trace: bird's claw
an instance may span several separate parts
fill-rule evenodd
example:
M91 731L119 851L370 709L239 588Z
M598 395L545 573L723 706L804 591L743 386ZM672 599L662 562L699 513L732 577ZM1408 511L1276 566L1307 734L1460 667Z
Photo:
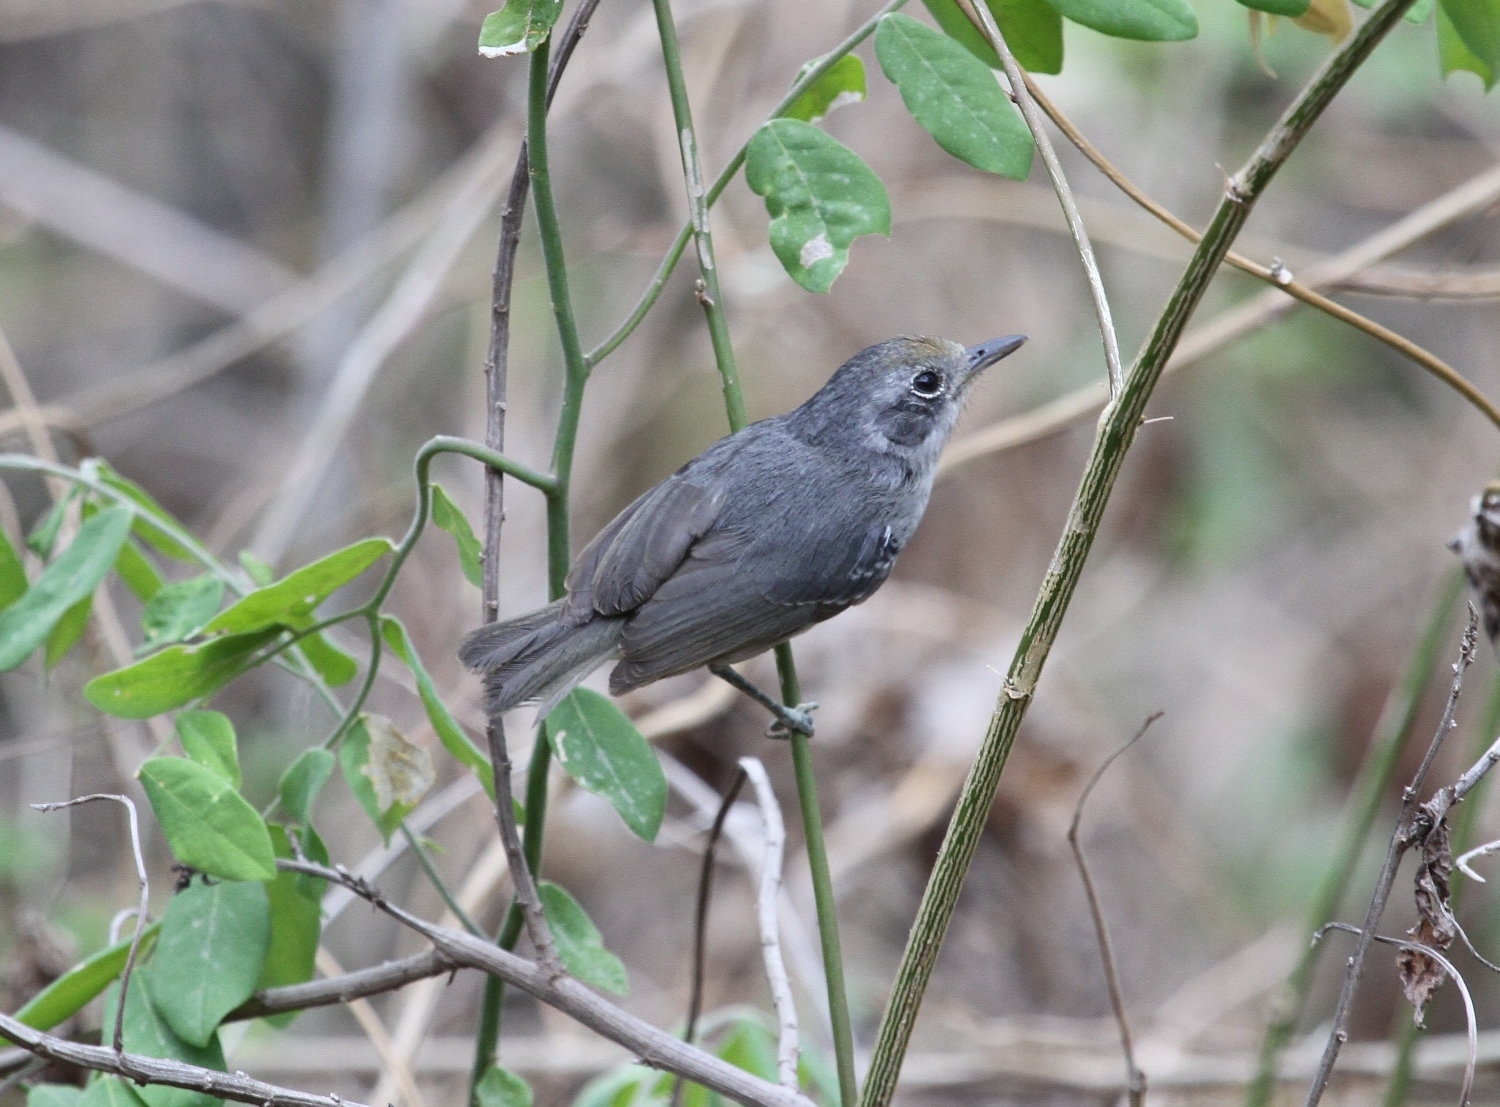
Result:
M768 728L766 732L767 738L786 739L791 737L792 733L801 733L811 739L814 735L814 726L811 712L820 705L815 701L808 701L798 704L795 708L778 705L774 712L776 719Z

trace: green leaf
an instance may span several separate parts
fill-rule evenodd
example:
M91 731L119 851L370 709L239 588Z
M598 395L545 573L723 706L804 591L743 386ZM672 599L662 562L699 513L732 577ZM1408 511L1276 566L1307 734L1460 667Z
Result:
M54 626L45 643L44 658L44 667L49 670L55 667L80 639L87 626L91 612L93 596L86 596L67 610Z
M322 633L318 632L299 640L297 647L325 682L332 687L339 687L350 682L358 674L358 665L350 655L336 645Z
M0 610L7 608L19 599L26 591L29 585L20 557L4 531L0 529Z
M144 633L143 651L187 639L203 629L218 611L223 598L224 582L211 572L196 577L164 586L145 604L141 620Z
M120 975L126 962L133 935L100 951L71 969L33 997L15 1013L14 1018L26 1025L38 1030L50 1030L81 1010ZM143 930L141 951L148 951L160 927L160 923L152 923ZM0 1037L0 1044L7 1040Z
M486 16L482 26L478 42L479 53L486 57L500 57L533 52L546 38L561 12L562 0L508 0L503 8Z
M167 527L184 530L181 524L138 484L123 477L104 461L96 458L84 462L85 471L92 471L101 483L122 495L142 509L134 515L133 527L134 533L164 556L186 563L198 563L198 557L168 532Z
M897 86L910 113L944 150L975 168L1022 180L1030 173L1034 144L1029 130L998 84L991 70L951 38L907 16L895 12L880 19L875 36L877 57L886 75Z
M238 760L236 735L231 720L225 715L216 711L199 710L179 713L175 719L175 727L181 744L188 759L208 769L237 789L243 781Z
M1066 18L1111 36L1148 41L1178 41L1194 38L1198 33L1198 20L1188 0L1048 0Z
M853 54L846 54L831 66L787 108L782 117L800 120L809 123L816 123L832 111L849 104L863 102L867 91L864 65L861 58ZM803 66L798 75L798 80L812 67L822 59L815 59Z
M1045 0L987 0L987 4L1018 63L1030 72L1054 74L1062 70L1064 51L1061 15ZM1002 64L986 38L954 0L924 0L925 5L943 31L956 40L991 69L1002 69Z
M281 632L273 628L252 634L234 635L191 644L172 646L131 665L96 678L83 688L85 697L101 711L126 719L145 719L209 695L263 660L255 652Z
M1248 8L1273 14L1293 17L1305 14L1310 6L1312 0L1237 0L1241 5Z
M354 579L380 558L395 549L387 538L375 537L353 544L293 572L279 581L251 592L222 612L203 628L203 634L228 633L247 633L275 626L299 629L311 624L314 610L335 591Z
M122 546L116 565L116 570L121 579L142 603L147 603L163 588L163 581L157 569L141 551L133 540L127 540Z
M257 881L193 881L186 889L173 896L166 911L151 964L151 990L157 1011L177 1036L196 1047L206 1047L223 1017L250 997L261 974L271 936L270 908L265 886Z
M79 493L77 486L73 486L63 498L55 502L49 510L36 525L26 539L27 545L36 556L44 560L50 558L68 509Z
M75 605L92 594L112 566L129 531L131 520L130 509L119 507L103 511L83 523L70 546L52 561L25 594L0 613L0 672L16 668L46 639L60 619Z
M321 932L321 902L327 882L297 873L278 871L276 879L266 885L270 909L271 941L256 988L263 989L306 982L314 977L316 952ZM294 857L286 828L272 823L269 828L276 857ZM303 853L311 859L327 863L326 853L314 835L303 843ZM286 1025L295 1018L297 1012L288 1012L268 1019L274 1025Z
M446 750L479 777L491 799L495 796L494 773L488 757L469 737L438 696L434 683L413 646L403 624L393 616L381 616L382 635L391 649L413 673L428 719Z
M1432 13L1437 0L1417 0L1406 13L1405 17L1408 22L1420 24L1426 21Z
M658 1085L662 1083L663 1073L632 1062L596 1078L588 1083L573 1102L572 1107L668 1107L671 1098L670 1083L664 1091L658 1091ZM685 1092L690 1093L696 1085L685 1085Z
M633 832L647 842L653 841L662 821L667 793L666 777L650 745L619 708L606 697L589 689L576 688L545 718L545 734L562 768L582 787L610 801Z
M1471 56L1493 74L1500 65L1500 0L1440 0L1439 8L1448 17L1452 30L1461 41Z
M262 818L223 777L200 765L179 757L155 757L145 762L137 772L172 851L182 864L225 880L272 880L276 875L272 845Z
M123 1024L123 1042L126 1052L173 1060L221 1071L225 1068L223 1053L216 1036L211 1039L206 1047L196 1047L182 1040L159 1015L154 1002L156 995L152 968L132 973L126 1001ZM219 1101L202 1093L156 1085L139 1087L137 1094L150 1107L212 1107ZM115 983L106 994L103 1002L104 1024L101 1032L103 1041L112 1041L114 1023L118 1006L119 984Z
M240 562L246 573L256 586L264 586L270 584L275 578L275 573L273 567L257 556L250 550L246 549L241 551L239 555Z
M74 1085L56 1084L36 1084L27 1089L26 1107L77 1107L84 1090Z
M392 801L386 806L382 806L373 782L376 772L371 765L371 735L368 725L368 717L362 716L350 729L339 750L340 767L346 782L356 799L378 829L388 845L391 835L415 805Z
M524 1079L499 1066L491 1065L474 1089L473 1104L477 1107L532 1107L533 1101L532 1089Z
M810 292L826 292L847 263L849 247L856 238L868 234L890 234L890 202L880 179L855 153L814 126L794 119L775 119L764 124L748 144L746 178L751 190L764 197L771 219L769 238L772 248L793 280Z
M311 822L310 813L317 796L335 767L335 757L331 752L320 747L314 747L306 750L294 760L281 777L278 788L282 805L299 823L307 824Z
M1468 71L1477 75L1483 83L1487 92L1494 86L1496 77L1495 68L1487 65L1472 53L1459 35L1443 7L1437 8L1436 27L1440 67L1444 78L1457 71Z
M144 1102L128 1081L116 1076L99 1076L91 1081L78 1102L78 1107L144 1107Z
M476 587L482 587L482 548L466 517L440 485L433 482L430 486L432 501L432 519L437 526L451 535L456 541L461 569L466 579Z
M579 904L561 886L545 881L538 885L539 897L560 958L569 972L579 980L596 988L619 995L627 994L628 982L625 967L618 958L604 947L600 933Z

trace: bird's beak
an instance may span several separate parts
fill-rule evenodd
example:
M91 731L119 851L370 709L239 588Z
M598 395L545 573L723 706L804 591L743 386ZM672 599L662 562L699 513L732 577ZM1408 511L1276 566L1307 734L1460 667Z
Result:
M1025 335L1007 335L967 348L967 370L964 381L970 381L986 368L1017 350L1027 341Z

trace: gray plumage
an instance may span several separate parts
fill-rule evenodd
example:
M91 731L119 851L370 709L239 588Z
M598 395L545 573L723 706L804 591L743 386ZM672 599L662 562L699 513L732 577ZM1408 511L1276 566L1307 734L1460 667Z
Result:
M488 625L468 636L459 653L467 666L485 675L487 709L493 716L525 702L538 701L543 715L597 666L616 658L609 685L616 694L711 663L732 663L753 656L866 599L883 583L925 511L941 451L949 438L968 388L985 367L1021 346L1022 336L1010 336L967 349L944 339L903 336L866 349L845 363L813 397L792 412L761 421L721 440L629 505L590 542L571 567L565 598L517 619Z

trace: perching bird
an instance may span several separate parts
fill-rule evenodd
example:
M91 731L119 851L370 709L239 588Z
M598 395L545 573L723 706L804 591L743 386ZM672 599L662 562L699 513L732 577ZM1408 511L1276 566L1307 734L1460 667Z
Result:
M1015 334L966 349L945 339L903 336L866 349L847 361L815 395L791 412L752 424L719 441L629 505L589 543L570 569L565 597L529 614L484 626L467 637L459 653L466 666L485 675L486 709L494 716L528 701L539 701L541 718L589 673L608 660L617 660L609 681L615 695L708 664L728 665L760 653L871 596L885 580L924 513L941 455L970 386L983 369L1017 349L1026 339Z

